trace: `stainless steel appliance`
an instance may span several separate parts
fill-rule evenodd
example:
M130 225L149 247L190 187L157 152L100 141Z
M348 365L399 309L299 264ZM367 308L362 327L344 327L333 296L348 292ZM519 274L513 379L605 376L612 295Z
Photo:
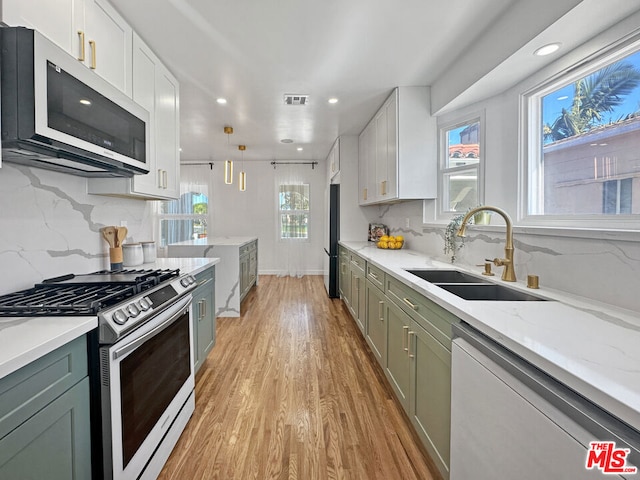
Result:
M627 465L640 468L640 433L564 385L465 323L452 326L455 337L452 347L451 428L451 455L450 480L513 478L528 480L544 478L569 479L636 478L636 474L627 475L620 466L616 472L605 473L599 468L587 468L587 461L591 454L601 467L608 458L604 450L590 452L592 441L601 444L613 442L618 449L628 449Z
M21 27L0 28L0 38L2 43L1 70L1 107L3 160L89 177L130 176L149 173L149 113L124 94L38 32Z
M93 463L96 478L117 479L155 479L159 473L194 410L193 334L192 329L191 292L196 286L195 278L190 275L180 275L178 270L124 270L115 272L103 271L85 275L68 275L44 281L33 288L0 297L0 316L14 316L97 315L99 326L90 344L92 392Z
M329 297L334 298L339 297L338 284L338 243L340 236L340 220L339 216L340 210L340 184L329 184L326 196L326 205L327 211L326 215L325 236L325 243L324 250L326 255L324 259L324 283Z

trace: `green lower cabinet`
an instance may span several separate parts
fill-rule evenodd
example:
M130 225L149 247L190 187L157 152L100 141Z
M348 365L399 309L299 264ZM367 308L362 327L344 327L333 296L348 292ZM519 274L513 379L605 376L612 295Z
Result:
M408 353L408 335L411 324L411 318L399 308L391 302L386 302L386 318L387 324L385 373L391 384L395 392L398 399L408 412L409 406L411 379L411 362Z
M383 292L367 279L366 284L367 316L365 338L381 366L384 366L384 361L386 357L386 342L387 332L386 309L386 298Z
M349 308L354 319L360 329L364 334L366 326L366 308L365 281L364 272L362 272L356 268L352 268L351 271L350 281L351 291Z
M409 416L418 434L445 479L449 477L450 444L451 386L451 352L416 322L412 321L410 333L411 383L409 409Z
M90 416L89 409L89 379L85 378L0 440L0 479L23 480L86 480L91 478Z
M207 356L215 344L215 269L212 267L196 275L196 279L198 286L193 293L193 317L194 343L194 371L197 372L202 365Z

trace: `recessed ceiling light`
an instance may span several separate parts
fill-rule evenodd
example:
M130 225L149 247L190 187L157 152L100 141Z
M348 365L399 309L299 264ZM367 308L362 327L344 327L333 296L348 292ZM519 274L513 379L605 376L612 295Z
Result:
M281 139L281 143L289 144L294 142L293 141L293 140L288 138L284 138L286 139Z
M297 147L297 151L303 151L303 147Z
M551 43L541 47L534 51L534 55L539 56L545 56L553 53L559 50L561 44L559 43Z
M221 104L226 104L227 102L228 101L224 98L217 98L216 101L217 103L223 105Z
M329 102L327 103L334 104L338 103L338 98L333 97L335 98L331 98L327 101Z
M91 105L91 101L87 99L81 99L79 102L84 105Z

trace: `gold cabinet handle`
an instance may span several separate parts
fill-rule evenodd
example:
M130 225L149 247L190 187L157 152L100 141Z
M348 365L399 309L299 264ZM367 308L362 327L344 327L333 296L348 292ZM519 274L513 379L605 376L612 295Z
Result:
M386 180L381 182L381 195L386 195L387 193L386 189L387 183L387 181Z
M164 169L162 174L163 182L163 188L166 189L168 188L168 172L165 170Z
M363 191L363 200L367 200L367 188L364 188Z
M203 300L203 319L207 314L207 301L205 300Z
M378 280L378 276L373 272L369 272L369 276L376 280Z
M89 44L91 48L91 63L90 68L92 69L96 69L96 42L93 40L89 40Z
M85 35L83 31L79 30L78 30L77 34L78 33L80 45L80 54L78 58L77 59L82 62L86 61L85 60Z
M158 169L157 172L157 184L158 188L162 188L162 183L163 179L162 172L163 171L162 169Z
M384 312L383 314L384 308L384 301L379 301L379 319L381 322L384 321Z
M415 332L411 331L409 331L407 336L408 342L408 354L409 358L414 358L415 356L415 354L411 352L412 337L415 335Z
M412 303L408 298L404 297L403 300L404 302L414 310L416 310L418 309L418 305Z
M403 326L403 336L402 334L403 342L403 349L404 351L408 351L408 345L407 347L408 341L408 335L409 327L407 326ZM405 335L405 333L406 331L407 335Z

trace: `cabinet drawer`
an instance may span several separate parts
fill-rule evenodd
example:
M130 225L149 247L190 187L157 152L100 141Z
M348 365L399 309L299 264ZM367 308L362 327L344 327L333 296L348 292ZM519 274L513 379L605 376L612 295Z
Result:
M415 291L410 287L397 280L389 275L386 275L386 292L388 297L415 320L448 349L451 350L451 340L452 336L451 325L460 321L457 317Z
M248 253L252 251L256 251L257 249L257 241L253 241L240 247L239 252L240 256L241 256Z
M88 374L86 337L82 336L59 348L0 380L0 438L2 438L78 382Z
M215 280L215 268L211 267L196 274L195 276L198 287L203 285L208 282Z
M379 268L375 266L370 263L367 263L367 279L374 285L384 292L385 280L385 272Z
M339 248L339 254L340 258L349 261L349 251L345 248L341 246Z
M365 265L366 263L364 259L358 255L353 253L350 253L350 263L352 267L356 267L357 268L364 274L365 270Z

